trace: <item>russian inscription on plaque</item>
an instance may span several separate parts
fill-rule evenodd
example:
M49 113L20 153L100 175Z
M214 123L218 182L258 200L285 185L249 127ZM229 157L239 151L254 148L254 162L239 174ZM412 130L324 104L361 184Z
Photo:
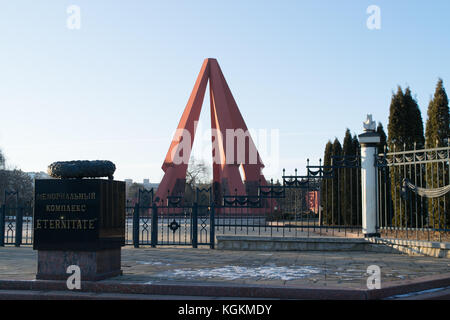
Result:
M92 176L92 169L87 161L68 162L70 169L68 174L64 175L65 163L57 163L59 179L36 180L35 187L34 236L33 248L38 251L38 271L36 277L40 279L63 279L67 277L66 271L67 265L77 265L81 267L82 279L87 280L97 280L121 274L120 263L120 251L125 241L125 182L112 180L111 168L108 173L109 179L85 179L79 177L83 175L83 168L89 168L89 176ZM78 168L74 177L74 165L82 165L82 169ZM94 166L100 166L97 161ZM52 164L49 168L51 172Z

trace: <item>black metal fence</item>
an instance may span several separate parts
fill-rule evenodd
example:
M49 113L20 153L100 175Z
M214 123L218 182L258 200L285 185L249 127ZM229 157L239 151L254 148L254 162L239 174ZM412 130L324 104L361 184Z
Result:
M192 206L185 206L181 205L175 206L158 204L154 203L151 207L143 207L137 204L127 212L133 213L127 217L127 222L126 243L138 247L141 245L149 245L153 247L164 245L191 246L195 248L201 245L207 245L214 249L214 222L214 207L205 207L195 204Z
M255 194L250 196L224 195L220 200L214 199L212 187L195 190L193 198L188 201L181 197L169 197L165 203L155 202L153 190L140 190L137 202L127 202L125 231L126 245L155 247L165 245L190 246L207 246L214 248L215 235L242 235L296 237L334 236L361 237L362 205L360 163L360 156L334 157L325 165L320 161L318 165L312 165L308 162L305 175L283 173L282 180L259 185ZM394 152L378 155L376 160L378 203L377 225L383 237L410 238L444 241L449 241L450 174L450 147L430 149ZM18 201L6 203L0 207L0 245L31 245L33 240L32 206L17 206Z
M382 236L389 237L444 241L450 241L450 217L448 212L450 205L449 183L450 179L450 146L439 148L395 151L378 155L376 163L378 170L378 222Z
M141 245L149 245L153 247L161 245L191 246L195 248L200 245L207 245L214 249L214 205L209 202L201 202L199 196L203 189L197 189L197 201L185 204L182 198L176 197L169 197L166 203L158 202L153 202L153 189L149 190L139 190L139 201L133 206L127 206L126 215L126 244L133 245L138 248Z
M0 246L11 245L19 246L24 244L27 245L32 245L33 241L33 223L32 219L33 215L33 206L10 206L3 204L0 208Z
M215 235L242 235L296 237L306 237L326 235L337 236L359 235L361 231L361 222L360 196L351 185L358 178L359 157L351 158L335 158L331 166L325 166L320 163L315 166L308 163L306 175L298 175L296 170L294 175L286 175L284 170L282 180L258 186L256 194L250 196L224 195L220 200L214 199L212 187L194 190L194 199L187 200L180 197L168 197L166 203L154 202L154 190L140 190L136 203L128 201L126 206L125 243L137 247L144 245L154 246L168 245L189 246L196 247L202 245L214 247ZM1 244L32 244L32 207L28 208L11 207L5 206L0 217L0 235L3 234L5 239ZM345 192L350 184L351 193Z

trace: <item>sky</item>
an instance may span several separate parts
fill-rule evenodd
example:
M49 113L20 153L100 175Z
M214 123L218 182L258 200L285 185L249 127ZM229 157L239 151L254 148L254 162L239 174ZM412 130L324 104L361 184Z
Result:
M280 178L284 167L289 174L296 168L304 174L307 158L314 164L321 158L327 141L336 137L342 140L347 127L355 134L362 134L362 123L369 113L387 129L391 96L398 86L410 87L420 107L424 124L429 101L440 77L450 89L449 1L378 0L308 1L234 1L191 0L187 1L36 0L2 1L0 13L0 147L6 156L9 166L28 171L45 171L51 162L71 160L112 160L117 166L115 178L159 182L163 174L161 166L204 59L217 59L248 127L257 132L266 130L274 140L269 140L269 151L264 158L266 178ZM207 93L197 133L193 153L209 161L208 152L209 98ZM369 29L366 24L371 15L366 8L375 4L380 10L380 29ZM74 13L67 9L74 5L80 9L79 29L68 28Z

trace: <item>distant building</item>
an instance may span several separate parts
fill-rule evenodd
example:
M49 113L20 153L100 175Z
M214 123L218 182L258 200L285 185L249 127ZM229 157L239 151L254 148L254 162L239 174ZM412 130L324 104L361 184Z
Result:
M126 194L127 195L128 195L129 189L132 184L133 184L133 180L131 179L125 179L124 182L125 182Z
M41 171L42 172L26 172L26 173L33 181L37 179L54 179L51 176L46 173Z
M157 189L159 185L159 183L151 183L150 184L149 179L143 179L143 185L145 189L150 190L152 188Z
M306 200L309 211L313 213L317 214L319 213L320 197L320 193L317 191L311 191L306 193Z
M34 187L36 178L37 179L55 179L46 173L41 171L42 172L26 172L26 173L32 180L32 184L34 189Z
M132 188L131 192L134 194L137 192L136 190L144 188L144 189L149 190L153 188L154 188L155 191L158 187L160 183L150 183L150 179L143 179L143 183L134 182L133 179L124 179L124 181L126 185L126 190L127 198L130 197L129 193L131 186Z

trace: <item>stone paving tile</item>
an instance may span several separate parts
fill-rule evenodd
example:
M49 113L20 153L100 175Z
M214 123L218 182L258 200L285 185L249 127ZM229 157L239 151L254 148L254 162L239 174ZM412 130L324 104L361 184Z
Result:
M382 282L390 282L450 272L450 259L443 259L392 254L356 252L287 252L231 251L212 250L205 248L196 249L183 247L135 248L125 247L122 251L122 264L123 276L114 278L111 280L140 283L156 282L203 282L223 284L260 284L282 286L301 286L366 288L367 275L366 270L369 265L377 265L381 268ZM35 278L37 253L29 247L0 247L0 279L30 280Z

